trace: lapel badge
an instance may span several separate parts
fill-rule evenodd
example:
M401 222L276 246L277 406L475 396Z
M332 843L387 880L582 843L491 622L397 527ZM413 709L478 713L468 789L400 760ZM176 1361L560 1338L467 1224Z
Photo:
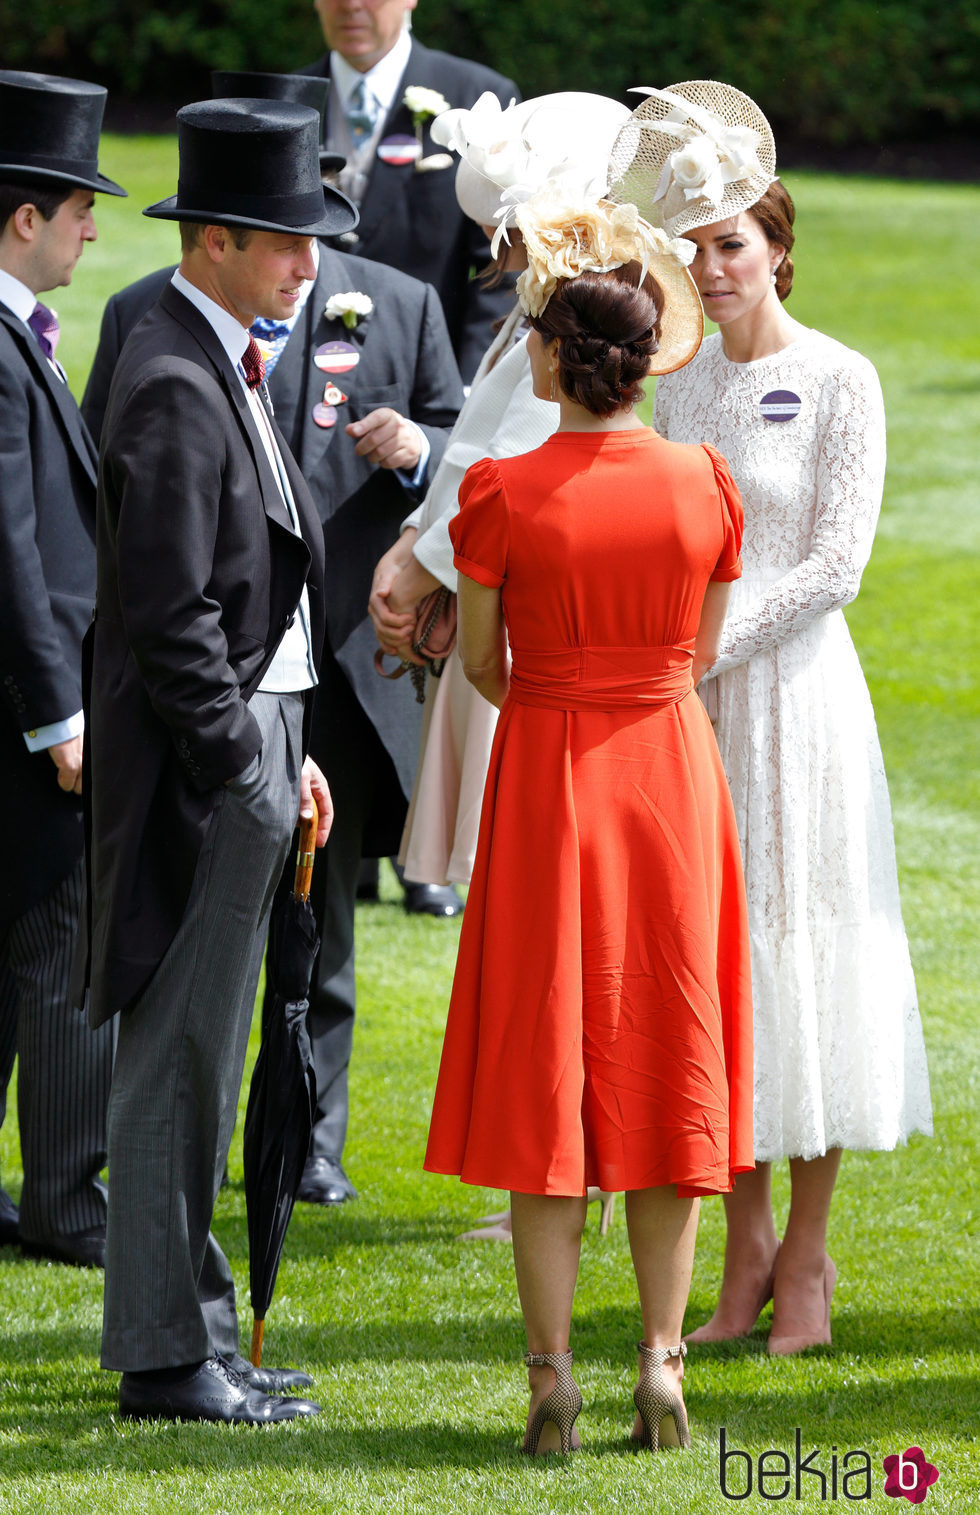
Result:
M381 141L377 150L377 155L382 161L391 166L406 166L415 162L422 155L422 146L415 136L398 134L388 137Z
M313 360L316 367L324 372L335 374L347 372L356 367L360 360L360 354L354 346L345 342L334 341L320 345L315 351Z
M337 412L335 407L321 402L314 406L312 412L312 417L316 425L323 429L328 429L334 426L337 420Z
M327 406L336 406L347 402L348 396L333 383L327 382L324 389L323 398L323 404Z

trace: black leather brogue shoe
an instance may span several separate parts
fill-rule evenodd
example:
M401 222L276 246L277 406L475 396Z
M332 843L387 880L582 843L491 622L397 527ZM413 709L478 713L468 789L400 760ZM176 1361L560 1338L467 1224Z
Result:
M236 1372L253 1388L258 1389L267 1394L278 1395L288 1392L311 1387L313 1383L312 1377L303 1371L291 1368L278 1369L257 1367L237 1352L226 1360L231 1368Z
M337 1159L326 1157L308 1158L296 1196L299 1201L324 1205L338 1205L357 1198L357 1193Z
M187 1375L174 1379L171 1373L123 1373L120 1386L120 1413L127 1418L255 1424L268 1424L319 1413L320 1407L309 1400L269 1395L252 1386L217 1354L188 1371Z

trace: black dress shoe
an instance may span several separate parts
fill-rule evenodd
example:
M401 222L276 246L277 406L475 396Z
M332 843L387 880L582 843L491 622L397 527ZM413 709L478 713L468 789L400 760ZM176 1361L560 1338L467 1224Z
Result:
M80 1267L105 1269L106 1247L106 1231L100 1227L40 1241L21 1240L21 1247L25 1255Z
M313 1380L311 1376L299 1370L289 1368L283 1369L269 1369L255 1366L240 1354L236 1353L224 1359L232 1369L252 1387L267 1394L280 1395L286 1391L295 1390L312 1386Z
M405 908L408 913L425 913L441 918L452 918L462 913L464 909L464 902L452 885L442 886L418 883L404 882Z
M0 1189L0 1246L16 1245L20 1240L18 1227L19 1219L19 1212L17 1207L6 1192Z
M276 1422L319 1413L320 1407L308 1400L269 1395L250 1385L219 1356L213 1356L175 1381L170 1373L123 1373L120 1385L120 1413L127 1418L258 1424Z
M339 1161L329 1157L308 1158L296 1196L298 1200L325 1205L338 1205L357 1198L357 1193L347 1177Z

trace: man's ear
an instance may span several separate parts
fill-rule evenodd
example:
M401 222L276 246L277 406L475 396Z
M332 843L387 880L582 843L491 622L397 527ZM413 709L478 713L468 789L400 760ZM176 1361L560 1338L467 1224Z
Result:
M207 225L203 227L202 243L207 255L212 262L219 263L223 262L226 255L230 239L226 228L219 225Z
M40 212L32 202L25 202L15 210L8 223L20 239L26 242L33 242L37 235L39 225L42 219Z

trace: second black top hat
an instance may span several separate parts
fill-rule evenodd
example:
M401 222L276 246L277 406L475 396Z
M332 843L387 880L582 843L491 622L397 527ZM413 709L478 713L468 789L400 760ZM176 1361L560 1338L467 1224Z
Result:
M212 93L215 98L238 97L257 97L292 101L316 109L320 117L320 142L325 141L325 116L329 87L328 81L324 78L301 74L287 74L252 71L231 71L215 70L211 75ZM327 149L321 145L319 152L321 174L339 171L346 163L345 156Z
M39 183L58 182L124 197L127 191L98 171L98 148L107 91L101 86L69 78L24 71L0 70L0 179Z
M236 226L311 236L335 235L356 227L358 213L342 193L321 183L318 148L320 119L313 108L284 101L241 97L193 103L178 111L179 178L177 194L146 208L143 214L155 218Z

